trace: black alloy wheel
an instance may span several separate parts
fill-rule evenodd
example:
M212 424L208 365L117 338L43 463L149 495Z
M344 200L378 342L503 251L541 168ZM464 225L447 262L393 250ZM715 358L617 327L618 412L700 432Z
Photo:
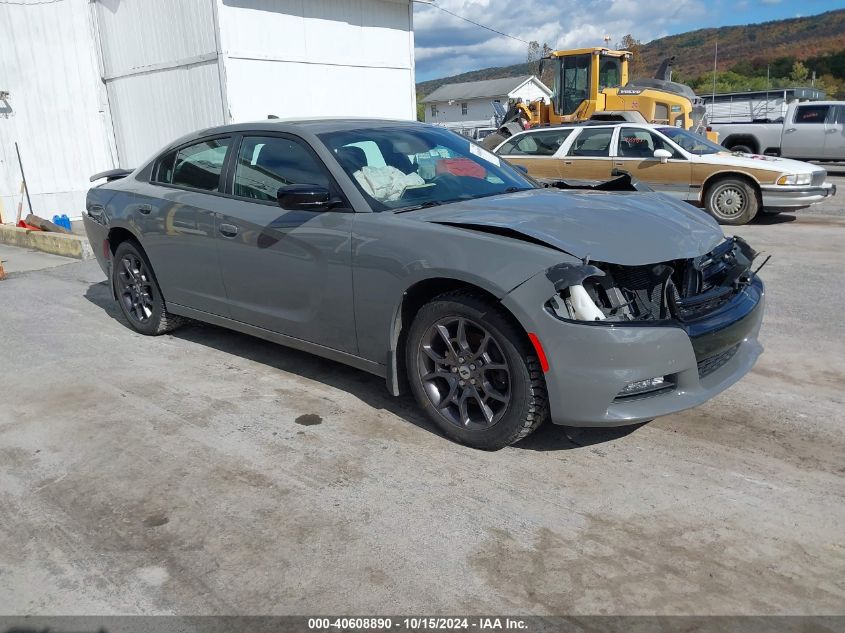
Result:
M447 437L478 449L497 450L519 441L535 430L548 416L547 390L542 368L528 337L517 322L498 304L470 289L461 289L442 294L419 308L409 328L405 342L405 366L410 386L418 403L428 416Z
M488 331L481 324L464 317L447 317L431 325L421 341L421 351L418 370L427 396L438 411L453 424L464 429L479 430L491 427L501 419L510 402L510 370L506 359L499 346Z
M133 240L126 240L117 246L112 262L112 281L115 294L122 312L133 329L145 335L157 335L171 331L184 323L184 318L168 312L150 262L141 246Z
M132 320L140 324L146 323L152 318L155 306L153 296L152 281L145 265L137 253L127 252L116 264L116 282L118 298L124 309L124 313Z

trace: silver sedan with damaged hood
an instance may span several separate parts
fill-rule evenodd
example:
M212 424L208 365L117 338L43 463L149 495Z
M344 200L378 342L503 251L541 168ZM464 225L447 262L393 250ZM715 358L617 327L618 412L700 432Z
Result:
M751 266L756 254L741 238L725 238L716 222L685 204L651 192L547 189L471 141L442 128L411 122L372 120L302 120L237 124L204 130L179 139L136 170L105 172L88 194L84 226L129 326L146 335L162 334L194 318L310 352L383 377L394 396L409 388L425 412L449 438L481 449L498 449L524 438L546 420L565 426L614 426L638 423L695 406L724 390L749 371L762 350L757 340L763 312L764 285Z

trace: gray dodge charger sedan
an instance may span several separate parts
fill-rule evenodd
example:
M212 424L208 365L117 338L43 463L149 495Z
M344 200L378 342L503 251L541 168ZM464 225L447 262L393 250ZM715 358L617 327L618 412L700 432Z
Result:
M757 340L763 312L764 285L751 267L756 254L741 238L725 238L716 222L696 210L656 193L546 189L482 147L445 129L412 122L369 120L307 120L236 124L204 130L179 139L136 170L99 173L108 181L89 190L85 227L125 317L136 331L151 335L167 333L190 317L327 357L383 377L393 395L409 387L426 413L450 438L478 448L497 449L524 438L549 417L554 424L581 426L624 426L696 406L727 388L749 371L762 350Z

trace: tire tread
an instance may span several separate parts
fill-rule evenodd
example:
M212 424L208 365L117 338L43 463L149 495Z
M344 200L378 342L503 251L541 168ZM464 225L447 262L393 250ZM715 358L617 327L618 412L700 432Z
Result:
M121 247L126 243L133 248L144 261L149 271L156 289L160 298L161 308L161 314L155 328L147 331L139 330L133 322L129 319L130 326L136 331L145 335L152 336L158 336L172 331L180 327L190 320L186 318L172 313L167 310L166 303L160 288L153 268L143 248L137 240L133 239L127 239L117 245L115 249L115 261ZM114 277L111 280L112 285L116 283ZM114 270L111 274L114 276Z
M502 322L495 324L498 329L504 329L509 341L517 348L525 363L529 377L528 389L529 393L528 413L511 434L493 443L476 442L473 446L485 450L497 450L515 443L527 437L543 424L549 414L547 387L540 363L523 332L504 311L478 292L471 289L458 289L444 293L433 298L430 303L445 301L462 303L483 313L493 312ZM448 435L455 440L466 444L467 442L452 434Z

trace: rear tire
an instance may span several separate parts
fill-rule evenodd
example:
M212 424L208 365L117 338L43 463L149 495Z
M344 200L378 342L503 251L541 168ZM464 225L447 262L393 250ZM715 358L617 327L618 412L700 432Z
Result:
M490 301L470 291L454 291L437 297L419 310L410 328L406 343L406 368L411 389L421 407L446 436L460 443L482 450L497 450L523 439L540 426L548 414L546 385L540 365L524 334Z
M720 178L708 186L705 196L705 208L708 213L721 224L730 225L743 225L748 223L757 215L759 208L757 192L749 183L740 178Z
M159 335L174 330L185 322L184 318L168 312L151 265L144 251L139 244L130 239L119 244L114 254L112 272L112 284L121 310L131 327L139 333L152 336Z

